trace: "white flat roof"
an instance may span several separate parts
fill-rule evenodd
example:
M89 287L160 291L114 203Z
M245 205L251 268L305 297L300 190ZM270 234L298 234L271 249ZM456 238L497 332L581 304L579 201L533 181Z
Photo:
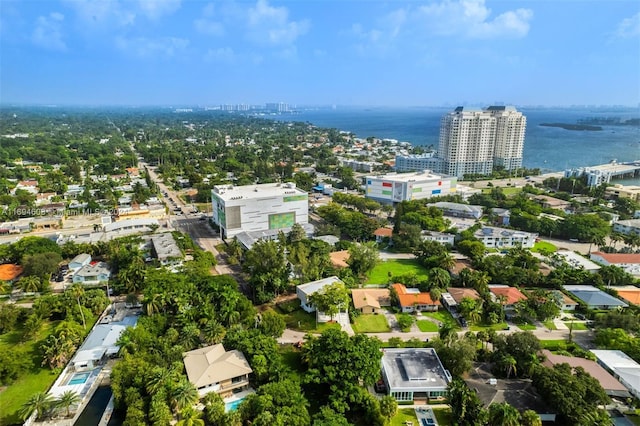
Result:
M267 184L261 184L240 186L226 185L218 185L214 186L213 192L220 198L225 201L244 199L252 199L268 197L294 195L308 195L306 192L298 188L292 183L269 183Z
M373 175L367 176L367 179L387 180L391 181L406 182L414 181L435 180L450 178L450 176L441 175L433 173L427 170L423 172L403 173L400 174L396 173L392 173L384 175Z
M572 251L566 250L556 251L556 255L562 256L567 263L575 268L579 268L581 267L589 271L599 270L601 267L597 264L590 260Z

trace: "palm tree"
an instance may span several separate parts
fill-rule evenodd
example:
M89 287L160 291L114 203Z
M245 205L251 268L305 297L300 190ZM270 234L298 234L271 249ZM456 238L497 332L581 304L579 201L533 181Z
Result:
M525 410L521 415L521 425L524 426L542 426L542 422L538 414L533 410Z
M210 320L204 327L203 332L203 337L206 343L211 344L216 344L221 343L225 336L226 330L223 325L218 322L214 320Z
M520 426L520 414L518 410L509 404L505 402L501 403L494 403L489 406L489 423L493 426Z
M171 383L175 376L171 371L165 368L161 367L154 367L151 372L151 374L148 378L146 382L146 391L152 396L159 392L159 391L167 386Z
M188 407L181 411L181 419L176 424L176 426L203 426L206 424L202 418L202 412L191 407Z
M443 269L447 271L451 271L454 267L456 263L455 259L448 253L446 253L438 259L438 266Z
M69 291L72 296L76 298L77 302L80 312L84 329L86 329L86 323L84 314L82 306L80 302L80 298L85 295L84 294L84 288L82 284L76 283L71 286L68 291Z
M33 412L36 412L36 418L39 419L43 418L46 414L52 407L54 403L54 399L50 394L43 392L38 392L30 397L22 406L19 410L19 414L22 419L25 420L31 416Z
M429 278L431 282L431 287L437 287L445 289L449 286L450 280L450 275L448 271L444 269L440 268L434 268L429 271Z
M169 396L170 404L175 413L181 412L184 409L194 404L198 399L198 392L192 383L182 377L169 391Z
M66 409L66 417L71 417L70 407L79 403L81 400L80 396L76 392L69 390L61 394L56 402L56 406Z
M36 292L39 290L41 282L37 276L32 275L30 276L25 276L19 279L17 285L23 292L27 293L32 292Z
M501 363L506 375L507 379L513 374L513 375L517 374L517 372L516 368L517 362L515 358L511 355L506 355L501 358L500 363Z
M446 346L449 346L457 336L457 332L455 331L455 327L452 323L447 321L441 324L439 331L439 338L444 342Z
M442 290L438 287L434 286L430 289L429 293L430 297L434 303L437 303L439 301L442 294Z

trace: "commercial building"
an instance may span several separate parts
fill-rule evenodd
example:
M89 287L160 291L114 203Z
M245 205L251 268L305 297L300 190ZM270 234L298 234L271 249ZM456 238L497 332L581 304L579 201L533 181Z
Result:
M249 389L249 376L252 370L243 353L238 350L226 351L221 343L183 353L183 360L188 379L196 388L201 397L211 392L216 392L223 398L229 397L236 393Z
M430 171L427 170L420 172L401 174L391 174L366 177L366 197L384 203L394 203L418 199L427 199L433 197L455 193L456 183L457 179L451 177L433 173Z
M452 379L451 375L443 366L434 348L403 348L401 349L383 349L382 363L382 377L389 394L399 401L424 401L430 399L440 399L446 395L447 387Z
M231 238L243 231L247 232L291 228L296 222L303 225L308 223L308 193L297 188L294 183L272 183L266 184L240 186L226 185L214 186L212 193L213 221L220 229L223 238Z
M513 107L497 106L491 106L484 110L459 107L443 116L441 123L438 152L438 157L442 159L442 167L439 171L452 176L462 177L466 174L490 174L495 166L503 167L507 170L513 170L522 167L522 156L527 118Z

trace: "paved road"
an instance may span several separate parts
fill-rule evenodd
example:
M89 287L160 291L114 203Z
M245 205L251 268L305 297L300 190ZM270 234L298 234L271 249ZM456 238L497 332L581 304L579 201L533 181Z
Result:
M421 340L432 339L438 336L438 332L411 332L405 333L397 331L398 332L376 333L366 333L371 337L376 337L382 341L387 341L391 338L399 338L405 341L412 339L417 339ZM548 330L538 329L532 332L539 340L560 340L569 338L569 330L556 330L550 331ZM291 343L296 343L302 341L307 333L286 329L283 334L277 341L282 344ZM577 343L584 347L590 347L593 334L591 331L581 331L573 331L573 340ZM504 330L496 332L499 334L509 334L521 331L518 327L511 327L511 330ZM462 331L457 334L462 337L467 331Z

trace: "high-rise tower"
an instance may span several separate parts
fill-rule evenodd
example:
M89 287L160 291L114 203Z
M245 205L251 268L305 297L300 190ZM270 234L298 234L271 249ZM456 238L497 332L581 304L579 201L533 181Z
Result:
M438 155L442 160L442 173L462 178L466 174L491 174L494 165L503 167L509 171L521 167L526 123L526 118L512 107L492 106L484 110L459 107L444 116L441 121Z

